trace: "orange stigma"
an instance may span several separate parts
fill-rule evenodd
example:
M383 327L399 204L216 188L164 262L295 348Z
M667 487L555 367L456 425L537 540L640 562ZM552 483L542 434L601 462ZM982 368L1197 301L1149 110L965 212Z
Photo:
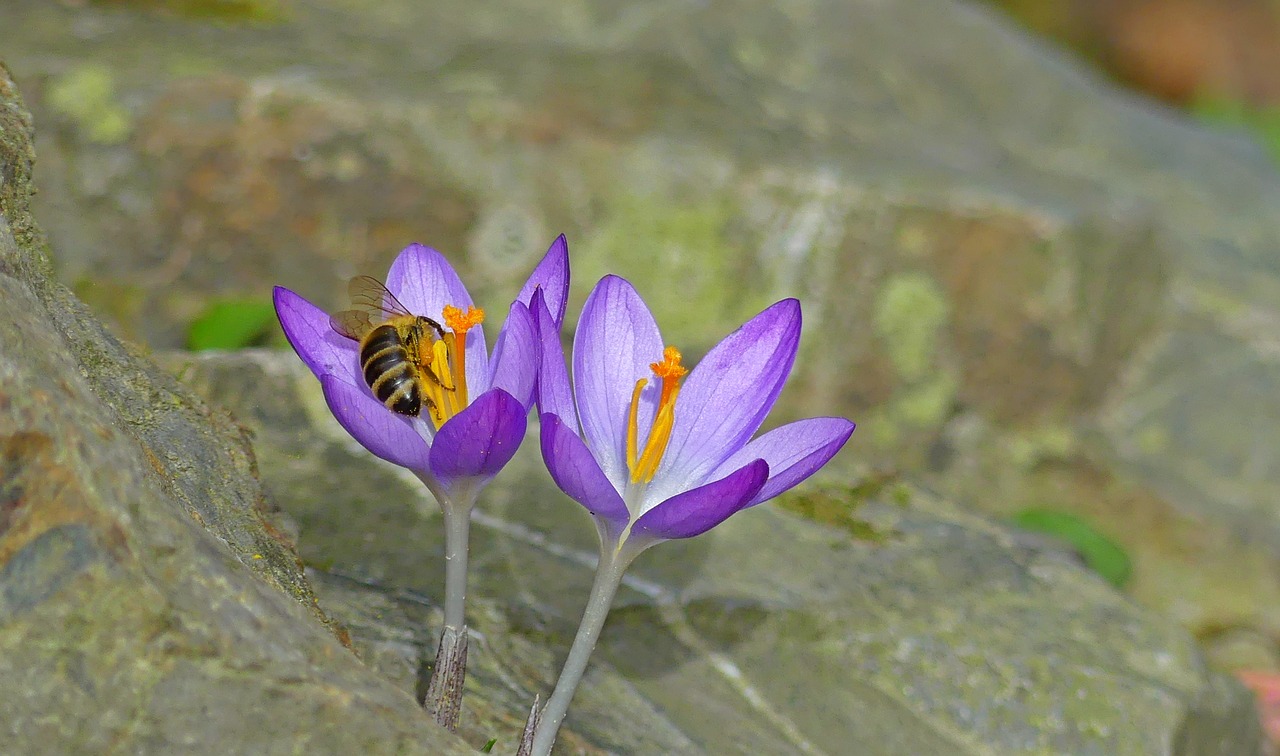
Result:
M638 411L641 392L647 384L647 379L642 378L636 382L630 406L627 435L627 458L632 483L646 483L652 480L669 442L674 421L674 407L679 388L679 381L688 371L681 363L681 354L676 348L669 346L664 351L662 361L650 365L654 375L662 381L658 407L643 451L638 451Z
M430 380L424 381L427 392L435 406L433 416L437 429L469 404L465 367L466 333L484 321L484 310L470 305L464 310L451 304L443 307L442 318L447 329L442 339L431 344L431 355L428 365L440 380L440 386Z
M465 312L460 308L447 304L443 309L443 318L445 325L457 335L463 335L471 328L483 322L485 314L483 309L472 306L468 306Z

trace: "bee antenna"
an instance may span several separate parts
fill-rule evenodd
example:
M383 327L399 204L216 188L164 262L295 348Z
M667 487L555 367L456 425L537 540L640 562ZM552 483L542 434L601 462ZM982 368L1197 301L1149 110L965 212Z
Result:
M438 322L431 318L426 316L419 316L421 320L425 321L438 335L443 340L444 332L442 327Z

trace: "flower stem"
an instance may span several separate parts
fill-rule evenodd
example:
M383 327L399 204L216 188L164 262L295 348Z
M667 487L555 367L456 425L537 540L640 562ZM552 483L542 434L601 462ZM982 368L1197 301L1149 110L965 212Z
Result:
M467 577L467 567L469 548L469 529L472 507L464 507L442 506L445 529L445 582L444 627L457 629L465 627L465 608Z
M631 559L617 550L604 548L598 565L590 595L582 620L553 693L541 713L532 749L533 756L549 756L562 722L596 644L624 572Z
M435 661L422 705L440 725L455 732L459 720L465 680L468 638L465 620L465 610L470 521L475 499L475 490L469 486L455 491L453 497L431 476L420 474L420 478L435 497L441 509L445 528L445 581L444 622Z

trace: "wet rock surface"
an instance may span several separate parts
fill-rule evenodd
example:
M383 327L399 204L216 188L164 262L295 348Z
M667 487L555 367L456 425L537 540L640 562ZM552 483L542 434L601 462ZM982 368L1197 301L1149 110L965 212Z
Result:
M67 289L45 277L50 266L40 232L29 213L30 125L8 72L0 66L0 396L0 677L6 681L0 702L6 753L291 753L322 750L337 753L467 753L461 742L424 720L412 699L358 662L321 611L290 542L274 527L243 429L222 410L212 410L165 372L119 343Z

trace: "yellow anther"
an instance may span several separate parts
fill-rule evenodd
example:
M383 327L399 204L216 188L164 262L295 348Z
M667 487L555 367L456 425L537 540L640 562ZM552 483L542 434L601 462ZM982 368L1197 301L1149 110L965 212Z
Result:
M640 396L643 389L647 385L647 380L642 378L637 381L634 388L629 410L626 445L628 466L630 470L635 471L638 455L638 411Z
M643 451L638 451L638 414L640 395L647 383L647 379L639 379L634 388L629 413L627 435L627 459L633 483L648 482L654 477L669 442L674 422L674 408L679 386L679 379L689 372L681 364L681 354L677 349L669 346L664 351L662 362L651 363L650 367L662 383L658 407Z
M445 382L453 389L446 401L446 408L442 410L446 420L454 415L469 404L466 376L466 335L469 330L483 322L484 318L483 309L468 305L465 311L453 305L446 305L441 312L444 322L449 331L434 348L438 354L442 351L441 346L447 348L447 357L436 357L439 362L450 375L451 380Z

